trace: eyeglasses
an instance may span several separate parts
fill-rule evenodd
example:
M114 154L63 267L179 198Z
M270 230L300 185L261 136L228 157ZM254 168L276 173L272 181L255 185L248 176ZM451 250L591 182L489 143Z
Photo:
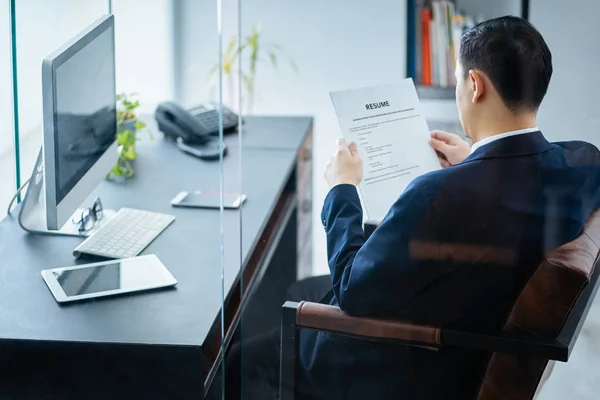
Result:
M100 198L97 198L91 208L87 208L82 211L80 219L78 220L73 219L72 222L78 226L78 230L81 234L90 230L95 226L96 222L102 219L103 215L103 207Z

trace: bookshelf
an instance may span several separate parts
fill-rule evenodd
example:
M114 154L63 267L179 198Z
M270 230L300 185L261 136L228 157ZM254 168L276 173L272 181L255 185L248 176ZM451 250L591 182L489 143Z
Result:
M425 98L430 99L438 99L442 100L447 99L455 99L455 87L451 86L452 87L429 86L415 81L418 95L421 99Z
M462 33L480 21L506 15L515 15L529 19L529 0L407 0L407 76L413 78L417 87L417 91L421 99L454 99L455 95L454 68L455 60L458 54L458 44Z

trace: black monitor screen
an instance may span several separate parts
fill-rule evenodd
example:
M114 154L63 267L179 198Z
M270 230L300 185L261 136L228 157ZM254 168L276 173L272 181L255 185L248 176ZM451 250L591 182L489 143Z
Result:
M56 91L54 121L55 131L56 202L60 202L112 144L115 140L116 126L115 87L115 56L113 27L110 27L55 69L54 82Z

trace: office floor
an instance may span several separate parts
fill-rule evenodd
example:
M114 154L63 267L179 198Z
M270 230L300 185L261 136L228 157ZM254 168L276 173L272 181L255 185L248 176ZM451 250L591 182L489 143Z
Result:
M544 386L537 400L561 400L569 398L579 400L594 400L600 397L600 350L600 297L597 296L590 310L572 354L570 361L566 363L556 363L552 375Z

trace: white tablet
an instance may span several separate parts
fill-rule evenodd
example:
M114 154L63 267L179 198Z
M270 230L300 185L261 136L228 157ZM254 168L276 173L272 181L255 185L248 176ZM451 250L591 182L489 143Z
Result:
M94 263L68 267L51 269L41 271L42 276L58 303L62 303L94 298L167 287L176 285L177 281L158 258L154 255L146 255L132 258Z

